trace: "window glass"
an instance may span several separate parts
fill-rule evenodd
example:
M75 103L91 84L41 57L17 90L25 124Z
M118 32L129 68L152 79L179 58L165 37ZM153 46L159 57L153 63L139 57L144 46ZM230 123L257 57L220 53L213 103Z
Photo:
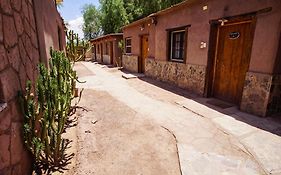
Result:
M180 30L178 31L174 31L170 32L170 39L171 37L170 46L170 60L174 61L178 61L183 62L184 60L185 50L184 45L185 47L185 30Z
M125 41L125 50L127 54L130 54L132 50L132 39L130 38L126 38Z

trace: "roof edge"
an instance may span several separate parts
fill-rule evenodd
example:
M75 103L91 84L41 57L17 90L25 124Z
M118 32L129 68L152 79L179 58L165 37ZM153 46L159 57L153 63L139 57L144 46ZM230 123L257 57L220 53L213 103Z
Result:
M95 41L105 38L112 36L123 36L123 33L113 33L111 34L103 35L98 37L94 39L89 40L92 41L90 42Z

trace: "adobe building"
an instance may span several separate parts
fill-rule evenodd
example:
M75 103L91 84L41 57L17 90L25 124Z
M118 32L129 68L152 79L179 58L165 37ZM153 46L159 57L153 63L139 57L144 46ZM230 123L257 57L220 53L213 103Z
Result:
M62 19L56 8L55 1L51 0L11 0L1 0L0 3L0 86L0 174L8 175L13 174L24 175L31 174L31 157L25 147L22 134L23 120L24 117L19 106L18 97L18 91L25 91L27 79L35 83L38 73L37 67L39 62L47 63L49 58L49 48L52 47L57 50L64 50L65 46L65 27Z
M123 34L121 33L117 33L113 34L110 34L106 35L93 39L90 41L93 47L93 54L94 60L100 63L116 66L120 67L121 65L122 55L122 51L120 47L119 49L119 42L123 40Z
M281 25L281 1L271 0L188 0L139 20L128 25L123 28L126 54L123 57L123 67L133 72L139 72L162 81L172 83L180 87L206 97L214 97L239 106L241 110L261 116L265 116L281 112L281 38L280 33Z

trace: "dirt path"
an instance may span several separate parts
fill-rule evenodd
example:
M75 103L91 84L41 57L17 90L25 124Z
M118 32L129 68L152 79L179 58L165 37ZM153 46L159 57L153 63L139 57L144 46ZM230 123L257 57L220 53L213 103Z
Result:
M167 130L138 114L127 106L115 99L106 92L90 90L85 90L80 105L89 111L88 112L80 110L76 113L79 117L77 128L78 146L76 170L74 174L85 175L89 174L106 175L117 174L124 175L175 175L180 174L179 164L175 139Z

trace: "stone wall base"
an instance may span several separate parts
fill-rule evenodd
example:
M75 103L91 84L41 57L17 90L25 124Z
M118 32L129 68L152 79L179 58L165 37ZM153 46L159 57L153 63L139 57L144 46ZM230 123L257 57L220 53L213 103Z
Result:
M244 88L240 107L241 110L250 113L264 117L275 113L281 112L281 82L281 76L279 75L273 75L260 73L248 72L246 76Z
M205 80L206 66L196 65L187 64L172 62L163 61L159 61L152 59L146 59L145 68L145 73L146 75L161 81L167 82L171 83L195 93L200 95L203 96L204 92Z
M138 72L138 56L128 55L123 55L122 60L122 66L127 70L131 72L136 73Z

